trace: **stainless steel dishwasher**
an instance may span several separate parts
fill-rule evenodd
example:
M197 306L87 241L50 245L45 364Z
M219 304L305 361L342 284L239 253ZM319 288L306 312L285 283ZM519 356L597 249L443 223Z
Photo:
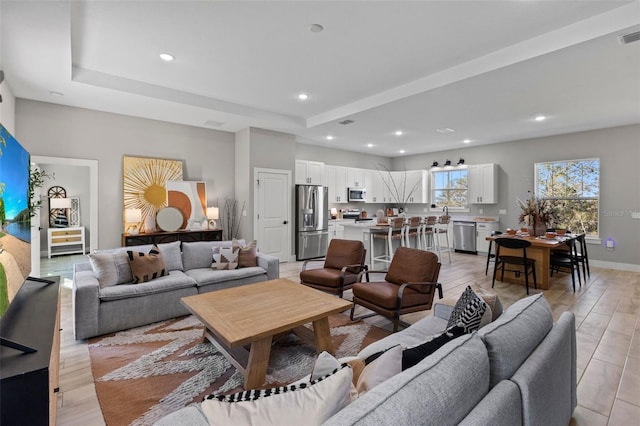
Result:
M456 252L472 254L477 254L476 237L477 237L476 226L476 222L468 221L453 221L454 248Z

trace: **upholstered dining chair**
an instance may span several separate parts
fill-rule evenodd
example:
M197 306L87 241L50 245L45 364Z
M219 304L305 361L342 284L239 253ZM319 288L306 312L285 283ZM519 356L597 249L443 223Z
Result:
M400 316L408 313L431 309L435 294L437 289L439 298L443 297L441 284L437 282L441 265L436 254L416 248L400 247L396 250L388 271L368 271L364 274L369 282L358 282L352 286L354 304L351 310L350 319L355 320L378 314L391 319L393 323L393 332L397 331L400 324ZM354 312L356 304L362 306L374 312L374 313L354 318ZM383 279L376 279L371 282L371 275L379 276ZM386 274L383 278L381 274Z
M344 291L350 288L355 283L359 281L361 276L367 269L367 265L365 265L366 250L362 241L338 239L333 238L329 245L326 257L323 259L312 259L304 262L300 274L300 283L328 293L335 294L342 298ZM320 262L325 261L321 268L311 268L311 264Z
M504 271L507 264L523 267L524 271L525 284L526 288L526 294L529 295L529 274L532 273L534 282L534 287L537 288L537 283L535 270L536 264L535 259L527 258L527 248L531 246L531 242L526 240L517 238L501 237L494 240L496 247L494 270L492 282L492 288L494 287L497 271L500 267L502 272L501 281L504 281ZM506 254L503 249L508 249L521 250L521 255Z

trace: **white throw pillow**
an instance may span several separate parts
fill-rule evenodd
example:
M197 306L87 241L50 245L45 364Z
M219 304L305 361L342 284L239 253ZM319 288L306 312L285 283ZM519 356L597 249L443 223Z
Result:
M352 369L347 365L343 365L334 373L311 382L263 390L253 390L227 396L214 396L206 397L202 403L201 408L211 426L225 426L232 425L237 426L258 424L262 426L299 425L320 425L351 402L350 390L352 383Z
M361 396L372 388L394 376L402 371L402 357L403 349L399 344L385 351L376 359L366 365L360 374L357 380L356 388L359 396Z
M124 250L111 253L106 252L102 253L93 253L88 255L89 260L95 277L98 281L101 288L120 284L132 282L133 277L127 254Z

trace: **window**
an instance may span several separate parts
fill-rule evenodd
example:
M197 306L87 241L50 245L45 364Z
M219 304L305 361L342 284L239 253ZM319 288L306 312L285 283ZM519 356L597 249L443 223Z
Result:
M546 200L551 204L555 223L557 228L567 228L576 233L585 233L590 237L598 237L599 179L599 159L586 159L539 163L535 163L536 196Z
M450 208L466 208L468 204L467 202L468 186L468 172L465 167L464 169L458 169L431 171L431 197L432 203L439 207L447 206Z

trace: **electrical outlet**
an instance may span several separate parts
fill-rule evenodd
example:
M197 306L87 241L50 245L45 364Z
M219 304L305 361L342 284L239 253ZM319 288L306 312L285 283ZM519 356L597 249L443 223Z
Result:
M505 209L499 209L499 214L504 215L508 214L507 213L507 210Z
M479 214L483 214L483 209L479 209Z
M242 216L245 217L247 216L247 212L246 210L242 210Z

